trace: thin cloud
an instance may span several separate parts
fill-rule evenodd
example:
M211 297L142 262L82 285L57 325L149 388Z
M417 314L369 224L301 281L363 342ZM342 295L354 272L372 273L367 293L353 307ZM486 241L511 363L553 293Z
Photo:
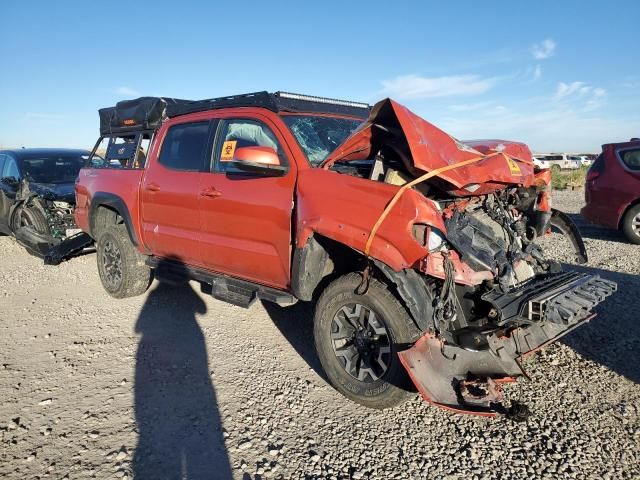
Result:
M495 84L498 79L492 78L487 78L476 75L458 75L435 77L425 77L412 74L410 75L405 75L382 81L383 88L380 93L386 96L407 100L408 99L421 99L451 96L466 96L482 94L490 90Z
M573 109L567 108L557 108L552 105L547 105L542 110L536 111L525 109L511 109L500 114L491 115L487 112L476 112L463 116L458 115L444 119L436 124L457 138L499 138L523 141L534 151L540 152L549 151L572 151L599 152L601 144L627 139L640 129L640 120L605 116L600 115L586 108Z
M517 78L527 83L533 83L537 81L542 77L543 71L541 63L540 64L532 65L528 67L522 73L518 71Z
M126 96L136 97L142 95L138 91L130 87L125 86L121 86L116 89L116 93Z
M551 39L546 39L541 42L534 44L531 48L531 52L534 58L538 60L542 60L547 59L555 55L556 46L557 46L555 41Z
M447 107L449 111L454 112L468 112L480 110L485 110L493 105L493 102L489 101L484 102L457 104L451 105Z
M604 88L594 87L578 80L570 83L560 82L557 86L553 99L556 101L573 100L577 99L586 100L585 109L592 110L600 106L607 92Z
M556 100L560 100L564 98L569 97L575 94L583 94L587 93L591 89L583 82L579 81L575 81L568 84L564 82L560 82L557 86L556 91L554 98Z
M535 81L539 80L541 78L542 74L542 68L540 64L537 64L534 69L532 75L532 80Z

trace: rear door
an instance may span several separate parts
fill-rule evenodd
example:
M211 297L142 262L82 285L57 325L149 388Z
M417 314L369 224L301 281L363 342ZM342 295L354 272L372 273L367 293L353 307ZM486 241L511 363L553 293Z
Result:
M615 190L620 197L621 201L625 203L624 207L640 198L640 145L636 145L622 148L617 151L617 156L620 163L618 165L621 171ZM619 213L622 215L622 208Z
M184 263L198 266L202 265L199 203L202 178L209 169L209 160L211 153L212 129L216 122L207 120L172 124L169 128L160 133L161 148L158 154L146 170L141 186L141 221L144 239L154 255L169 257Z
M257 114L221 118L217 128L211 161L212 172L203 176L201 186L208 195L201 197L202 253L204 265L209 269L252 281L284 289L289 285L291 252L293 196L296 177L296 167L292 156L275 124L268 117ZM246 173L234 168L230 162L242 147L257 147L273 149L277 154L281 165L287 166L287 173L277 177Z

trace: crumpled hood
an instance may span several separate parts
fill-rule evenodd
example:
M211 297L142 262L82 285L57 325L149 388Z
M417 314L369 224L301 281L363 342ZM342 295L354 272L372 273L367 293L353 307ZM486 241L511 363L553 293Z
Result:
M383 146L391 147L407 157L407 168L416 176L450 165L481 156L487 157L475 163L441 173L438 177L453 186L451 193L464 194L474 193L478 194L502 188L506 184L531 185L534 181L532 156L528 147L523 143L499 140L459 141L391 99L386 99L377 103L372 109L366 122L333 152L327 158L322 164L322 168L328 168L337 161L361 160L370 158ZM496 152L506 153L507 157ZM470 187L469 191L463 187Z
M28 186L30 191L47 200L69 202L67 203L75 204L75 198L74 183L64 183L58 184L29 182Z

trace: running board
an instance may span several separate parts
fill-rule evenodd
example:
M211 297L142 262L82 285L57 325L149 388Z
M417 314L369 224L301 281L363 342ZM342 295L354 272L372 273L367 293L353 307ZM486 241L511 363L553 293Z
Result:
M297 298L287 292L232 277L185 265L178 262L156 257L149 257L146 261L147 266L154 269L155 278L172 284L186 279L201 282L203 292L211 295L216 299L248 309L257 299L273 302L282 305L294 304Z

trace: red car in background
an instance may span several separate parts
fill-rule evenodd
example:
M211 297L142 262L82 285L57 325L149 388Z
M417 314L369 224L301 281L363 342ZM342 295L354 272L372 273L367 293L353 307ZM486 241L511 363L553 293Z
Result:
M640 139L634 138L628 142L607 144L602 146L602 152L595 161L587 173L585 191L585 198L586 204L581 211L582 216L590 222L607 227L622 230L627 238L633 243L640 244Z

